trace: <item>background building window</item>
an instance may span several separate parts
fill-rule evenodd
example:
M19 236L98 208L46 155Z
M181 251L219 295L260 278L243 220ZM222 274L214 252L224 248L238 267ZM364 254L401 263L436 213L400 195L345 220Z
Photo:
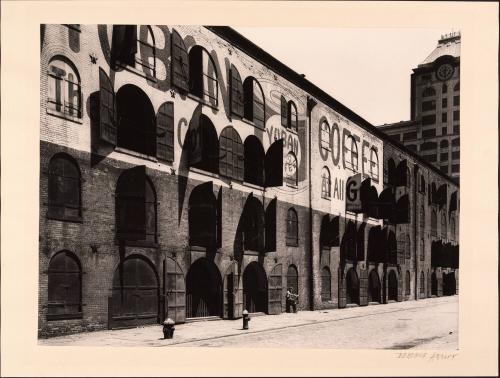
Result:
M425 242L423 238L422 238L420 242L420 260L423 261L425 260Z
M424 273L422 270L420 277L420 294L425 294L425 278Z
M452 159L459 159L460 157L460 151L452 151Z
M410 276L410 272L408 271L406 271L405 287L405 291L406 295L410 295L410 282L411 284Z
M455 110L454 112L453 110L453 120L455 121L459 121L460 119L460 112L459 110Z
M82 316L81 268L80 261L71 253L66 251L62 251L53 256L49 263L48 274L48 293L47 316L48 320L68 319L81 318Z
M425 142L420 145L420 150L423 151L435 150L437 148L437 144L434 142Z
M435 90L431 87L427 87L422 93L422 97L429 97L434 96L436 95Z
M442 121L443 123L447 122L447 114L448 113L444 112L442 114Z
M459 147L460 145L460 139L458 138L454 139L453 139L451 143L452 147Z
M81 184L79 167L72 158L64 154L58 154L51 159L49 164L48 179L48 217L63 220L81 220Z
M408 235L406 235L405 246L405 255L406 259L410 259L411 257L411 245L410 236Z
M320 130L321 136L321 149L325 151L329 151L331 150L330 141L330 128L329 124L325 121L323 121L321 125L321 132ZM326 153L325 156L327 156Z
M292 208L290 208L287 213L287 217L286 238L286 245L293 246L297 246L298 244L298 219L296 211Z
M455 219L453 213L450 217L450 236L452 240L455 240L456 230L456 224Z
M354 172L356 172L358 168L358 149L357 144L355 140L352 136L349 135L346 141L345 146L345 161L346 167Z
M442 101L442 107L443 109L447 108L447 98L443 98ZM447 113L442 113L445 114Z
M422 102L422 111L428 111L435 110L436 106L436 104L435 100L428 100L430 101L426 101Z
M331 178L329 169L327 167L323 167L321 176L322 180L321 194L322 198L329 199L330 199L331 195Z
M379 181L379 162L377 152L373 147L370 151L370 175L373 180L377 182Z
M223 129L220 136L220 150L219 171L220 175L242 181L244 177L244 154L243 145L239 136L235 129L230 126Z
M453 105L455 106L459 106L460 104L460 97L461 96L457 95L453 97Z
M446 151L445 153L441 153L440 156L440 161L443 162L448 161L448 154Z
M452 173L459 173L459 165L452 165L451 170Z
M403 141L413 140L417 139L417 132L408 132L403 134ZM399 141L399 137L397 140Z
M321 274L321 300L323 301L327 301L331 300L331 276L330 269L327 267L323 267Z
M460 126L458 125L454 125L453 128L453 132L454 134L458 134L460 131Z
M47 106L49 110L75 117L81 118L81 90L80 79L78 73L71 62L65 58L57 57L52 60L49 64L48 73Z
M442 212L441 221L441 235L442 239L446 239L447 237L447 226L446 215L446 211L444 211Z
M423 206L421 206L420 213L419 223L420 227L420 233L421 237L424 237L425 229L425 210ZM425 183L424 184L425 186ZM429 194L430 196L430 193Z
M432 114L428 115L422 116L422 125L432 125L436 123L436 116L435 114Z
M460 90L460 82L457 82L455 86L454 85L454 90L455 92Z
M447 127L442 127L441 130L441 135L446 135L447 133Z
M437 217L436 210L434 209L432 209L431 216L431 236L437 236Z
M443 95L445 93L447 93L447 87L446 83L443 83L442 87L442 91Z
M422 133L422 137L425 138L432 138L436 136L436 130L434 129L429 129L427 130L423 130Z

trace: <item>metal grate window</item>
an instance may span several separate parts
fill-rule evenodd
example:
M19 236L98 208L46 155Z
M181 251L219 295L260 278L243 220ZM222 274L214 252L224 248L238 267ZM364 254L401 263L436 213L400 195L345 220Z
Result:
M233 127L229 126L222 130L220 137L219 173L223 176L235 179L243 182L244 164L244 151L242 142L236 130Z

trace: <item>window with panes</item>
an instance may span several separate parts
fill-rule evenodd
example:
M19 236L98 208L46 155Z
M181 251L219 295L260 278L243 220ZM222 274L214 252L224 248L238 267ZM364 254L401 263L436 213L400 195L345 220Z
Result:
M290 151L287 155L285 162L285 182L290 185L295 186L299 185L298 184L298 174L297 159L295 155L291 152Z
M346 140L345 147L345 159L346 167L354 172L356 172L358 168L358 149L357 144L355 140L352 136L348 136Z
M290 208L287 213L287 217L286 238L286 245L293 246L297 246L298 244L298 218L297 213L294 208Z
M331 177L329 169L327 167L323 167L321 176L322 180L321 194L322 198L329 199L330 199L331 195Z
M202 99L206 103L215 107L218 105L218 77L216 67L209 53L205 49L198 45L192 47L189 53L189 92Z
M72 158L64 154L58 154L53 157L49 163L48 178L48 208L47 217L54 218L61 220L74 220L76 221L81 219L81 183L79 167Z
M331 138L330 132L331 132L329 124L325 121L323 121L321 125L320 136L321 134L321 149L326 152L331 150L330 141L330 136ZM326 153L325 156L327 156Z
M79 75L73 65L66 58L60 57L56 57L49 63L48 72L47 105L48 110L52 111L77 118L82 118L81 107L81 87Z
M244 151L242 142L237 132L233 127L229 126L222 130L220 137L219 147L220 151L219 160L219 174L226 177L232 178L236 180L243 181L244 175Z
M48 293L47 312L47 320L73 319L82 317L82 286L81 281L82 273L80 263L78 259L73 253L66 251L62 251L53 256L51 260L47 271L48 275L48 284L47 289Z
M370 174L371 178L375 181L378 182L379 178L379 161L378 157L377 152L375 148L371 148L370 153Z

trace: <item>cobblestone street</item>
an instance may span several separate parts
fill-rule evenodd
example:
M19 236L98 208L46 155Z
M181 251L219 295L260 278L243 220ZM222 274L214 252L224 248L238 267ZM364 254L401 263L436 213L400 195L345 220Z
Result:
M267 347L369 349L458 349L458 296L423 299L421 300L351 308L319 311L302 311L297 314L285 314L270 316L252 316L249 330L242 330L242 320L229 320L201 321L177 325L173 340L163 340L162 327L157 325L131 329L93 332L39 340L39 345L106 346L169 346L188 347L192 346L215 347Z

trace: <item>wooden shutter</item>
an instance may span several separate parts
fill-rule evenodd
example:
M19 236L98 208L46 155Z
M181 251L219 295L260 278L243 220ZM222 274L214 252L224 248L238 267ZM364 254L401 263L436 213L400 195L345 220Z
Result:
M281 96L281 125L285 127L288 127L288 108L286 98L285 100L284 96Z
M115 94L113 89L113 85L107 75L102 68L99 68L99 82L100 86L99 97L99 112L100 116L99 125L99 134L101 140L116 146L117 142L117 133L116 110Z
M125 171L119 179L117 190L117 224L118 238L131 241L138 240L146 240L146 183L145 166L138 166Z
M166 285L165 289L166 295L167 316L174 320L176 324L185 322L186 314L186 299L185 280L184 275L178 263L174 260L170 258L166 258Z
M402 272L398 274L398 280L397 297L397 301L399 302L403 301L403 274Z
M176 30L173 30L172 33L171 55L172 75L172 85L188 93L189 89L189 62L187 50L183 40Z
M133 66L135 65L135 55L137 52L137 25L114 25L113 30L111 52L113 63L114 64L116 60L118 60L123 63Z
M282 272L282 264L277 264L272 270L269 277L268 300L268 310L269 314L278 314L282 312L282 299L283 295Z
M269 148L265 156L265 187L283 186L283 139L279 139L272 144Z
M338 270L338 307L341 308L345 308L346 306L346 290L345 277L343 277L343 273L340 267Z
M396 171L397 180L396 181L396 186L406 186L408 181L411 178L406 174L408 173L407 164L407 160L402 160L398 165Z
M165 102L160 107L156 119L156 150L158 159L170 162L174 161L174 104L171 102Z
M364 306L368 304L368 271L366 270L361 269L360 272L360 276L359 280L360 284L359 292L360 298L360 306Z
M222 230L223 226L222 217L222 186L221 186L218 193L217 197L216 218L216 244L217 248L222 248Z
M243 85L238 71L233 64L230 69L231 85L230 97L231 111L232 113L241 117L243 117L244 113L244 109Z
M271 252L276 251L276 220L277 202L276 198L269 203L267 207L265 217L266 215L265 224L265 234L266 252Z

